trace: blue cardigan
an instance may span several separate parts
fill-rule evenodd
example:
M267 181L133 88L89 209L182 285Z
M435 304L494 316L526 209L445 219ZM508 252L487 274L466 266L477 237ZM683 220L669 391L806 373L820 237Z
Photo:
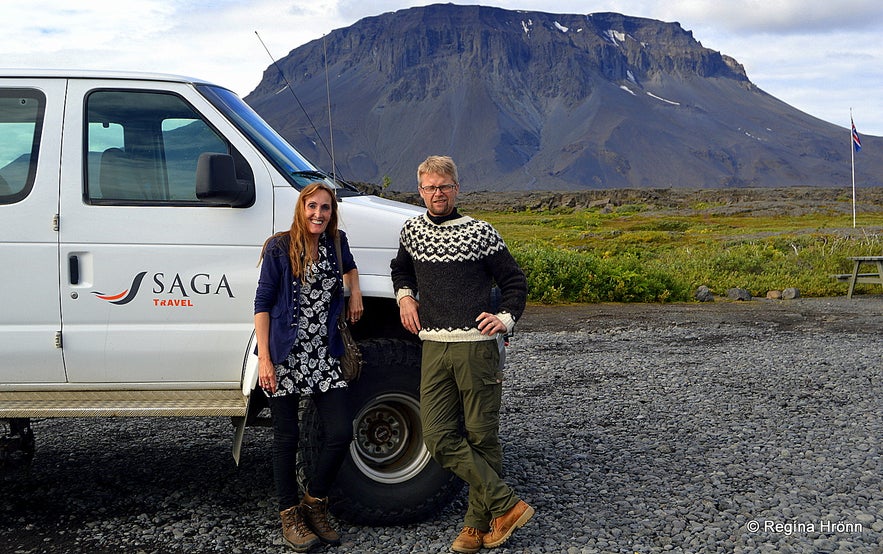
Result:
M254 304L254 313L268 312L270 316L269 341L270 357L273 364L280 364L287 358L297 338L300 308L299 303L300 279L296 279L295 287L290 284L293 277L288 253L289 235L271 238L265 249ZM335 357L340 357L344 350L343 343L338 331L336 322L345 304L343 281L339 268L333 239L324 232L320 238L321 243L325 246L329 255L329 261L337 274L338 285L331 303L328 321L329 353ZM343 273L347 273L356 267L345 233L339 230L341 246Z

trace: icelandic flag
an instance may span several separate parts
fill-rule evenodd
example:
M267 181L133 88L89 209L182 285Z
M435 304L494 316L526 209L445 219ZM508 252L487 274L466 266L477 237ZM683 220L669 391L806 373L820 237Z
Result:
M860 138L858 134L852 118L851 119L851 127L852 141L854 148L855 152L859 152L862 147Z

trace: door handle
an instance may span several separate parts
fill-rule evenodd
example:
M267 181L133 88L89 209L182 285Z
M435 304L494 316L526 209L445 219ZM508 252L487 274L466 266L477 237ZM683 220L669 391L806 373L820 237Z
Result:
M79 284L80 278L80 274L79 261L78 256L72 254L69 258L69 281L71 285L75 285Z

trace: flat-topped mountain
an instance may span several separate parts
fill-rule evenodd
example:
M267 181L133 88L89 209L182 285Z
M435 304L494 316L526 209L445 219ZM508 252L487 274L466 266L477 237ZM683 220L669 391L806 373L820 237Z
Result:
M376 183L388 181L392 190L413 189L417 164L430 154L451 154L459 165L464 190L572 190L605 188L851 186L849 130L801 112L757 88L737 60L706 48L678 24L611 13L555 14L447 4L407 9L367 18L299 47L277 62L285 77L272 64L246 101L313 162L331 171L330 149L334 151L336 174L348 180ZM881 184L883 139L862 135L864 147L855 160L858 186ZM329 91L333 138L329 131ZM286 89L286 78L295 95Z

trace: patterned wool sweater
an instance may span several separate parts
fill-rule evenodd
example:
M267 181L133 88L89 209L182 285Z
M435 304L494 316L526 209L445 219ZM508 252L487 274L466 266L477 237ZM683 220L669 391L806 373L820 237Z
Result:
M526 278L498 233L489 223L455 213L436 222L426 214L407 220L402 228L398 253L391 263L393 284L399 299L406 294L416 296L419 301L419 315L422 328L419 334L421 339L444 342L458 342L490 340L496 337L481 334L477 327L476 319L481 312L491 312L491 289L495 283L501 290L500 304L496 314L511 332L515 322L521 315L525 307L527 292Z

